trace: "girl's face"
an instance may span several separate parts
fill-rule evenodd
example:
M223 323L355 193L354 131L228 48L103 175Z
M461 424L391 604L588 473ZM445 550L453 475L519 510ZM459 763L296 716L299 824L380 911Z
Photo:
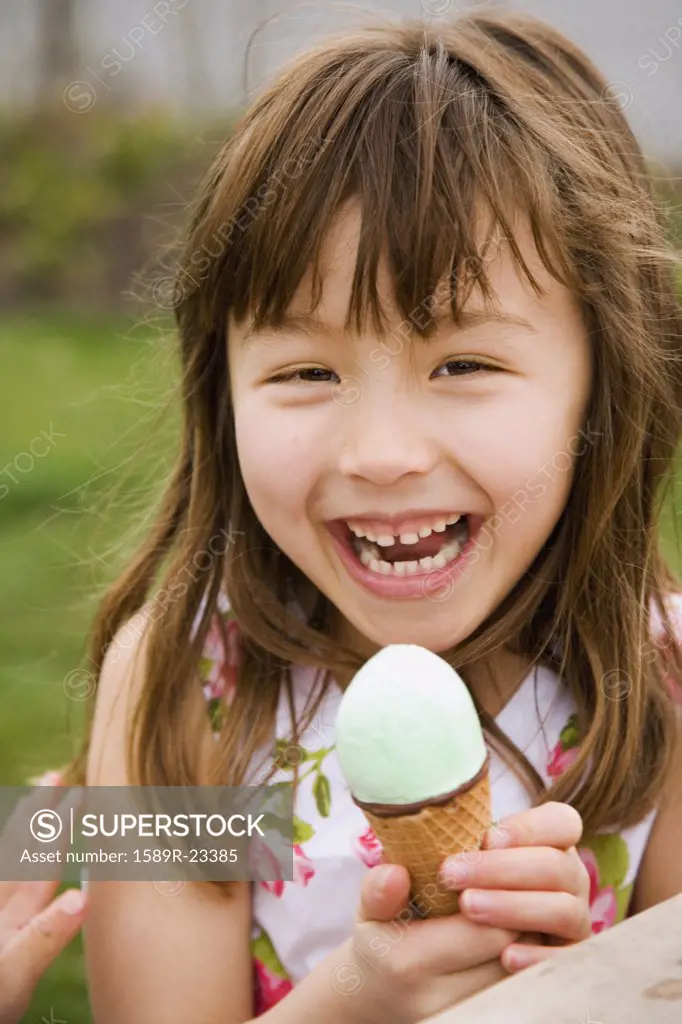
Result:
M360 220L356 204L345 207L327 238L322 259L323 293L313 318L310 314L312 276L308 273L292 302L287 329L249 335L249 322L229 324L229 358L239 460L245 486L256 515L274 542L339 609L343 634L354 638L367 653L390 643L416 643L438 653L460 643L487 618L533 562L560 517L570 489L575 458L595 440L584 422L591 383L591 360L587 335L574 299L544 269L526 233L517 234L524 256L545 294L539 297L516 271L505 246L498 247L487 269L496 294L499 320L484 319L482 298L473 293L466 307L471 322L459 330L445 317L429 340L420 339L414 325L425 320L426 298L405 321L395 312L387 269L383 265L378 282L384 307L391 313L390 333L382 339L369 327L357 336L343 327L351 287Z

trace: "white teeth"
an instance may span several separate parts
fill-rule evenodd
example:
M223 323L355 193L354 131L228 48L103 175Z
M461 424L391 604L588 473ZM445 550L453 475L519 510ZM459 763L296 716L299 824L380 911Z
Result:
M461 546L456 540L447 545L436 555L433 558L431 566L432 570L443 568L450 562L456 558L459 554Z
M406 576L416 575L420 572L428 572L442 569L459 555L462 545L458 540L452 540L434 557L427 556L417 561L399 561L392 563L376 557L379 549L362 548L358 556L361 562L373 572L383 575Z
M386 534L376 537L358 527L350 527L353 534L358 540L355 547L359 560L372 572L384 576L406 577L441 570L458 557L468 538L468 526L466 518L461 515L454 515L446 520L438 520L429 527L424 527L417 533L402 534L398 537ZM417 544L420 538L425 538L434 533L443 534L448 526L454 525L460 521L460 525L451 537L443 538L443 544L440 551L434 556L427 556L417 560L400 560L392 563L381 557L381 549L394 545L398 542L407 545Z
M443 533L447 527L456 524L462 517L459 513L446 519L438 520L431 526L425 526L416 533L404 533L399 536L400 542L404 544L415 544L420 539L428 538L432 532ZM355 537L377 544L381 547L387 547L396 543L396 536L389 534L376 536L370 532L366 532L361 528L349 523L349 528Z

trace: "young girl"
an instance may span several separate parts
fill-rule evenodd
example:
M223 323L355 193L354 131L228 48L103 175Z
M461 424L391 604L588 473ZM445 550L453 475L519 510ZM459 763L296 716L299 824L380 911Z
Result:
M171 898L145 883L92 884L85 945L97 1024L197 1021L233 1024L262 1015L274 1022L414 1022L682 890L682 758L674 693L681 677L682 599L659 550L660 505L673 472L682 408L682 316L674 288L675 255L667 245L640 151L603 78L580 51L540 21L489 8L445 22L380 25L332 37L294 60L245 115L211 168L198 200L173 291L184 377L184 434L176 468L150 538L107 598L96 625L92 656L101 675L88 755L75 764L72 779L93 784L221 784L289 780L295 787L294 880L187 887ZM407 921L409 879L402 867L382 864L378 842L344 784L335 755L334 720L342 690L370 654L396 641L423 645L455 665L471 690L491 747L493 816L502 826L484 835L481 854L444 863L442 883L462 890L460 915Z

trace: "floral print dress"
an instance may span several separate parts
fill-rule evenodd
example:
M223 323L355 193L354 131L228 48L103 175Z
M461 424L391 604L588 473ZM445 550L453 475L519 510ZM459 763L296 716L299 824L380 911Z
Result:
M335 754L335 720L342 692L335 686L327 695L296 749L290 745L291 725L287 700L282 693L277 718L278 769L273 782L293 780L294 760L298 760L300 785L295 807L293 881L253 882L252 941L255 1016L261 1015L278 1002L326 956L351 934L363 877L367 870L381 862L381 846L360 809L353 803ZM554 672L543 666L533 669L495 719L498 725L525 754L549 787L577 758L579 739L573 701ZM633 887L655 816L655 810L634 827L582 838L578 852L589 873L592 926L595 934L625 919ZM201 666L204 695L214 728L239 682L239 629L224 598L218 608L226 624L227 651L216 620L206 640ZM490 772L494 821L532 806L529 794L512 770L491 750ZM316 681L316 669L293 665L295 712L299 716ZM260 757L246 783L257 784L267 768L267 761ZM682 595L673 595L673 611L682 639Z

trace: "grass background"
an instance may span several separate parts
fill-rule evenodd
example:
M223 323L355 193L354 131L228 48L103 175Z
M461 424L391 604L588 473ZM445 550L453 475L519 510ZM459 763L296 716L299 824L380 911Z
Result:
M85 702L69 696L68 675L81 663L87 631L102 586L125 561L172 464L178 427L176 406L169 404L176 376L173 347L168 325L135 325L130 321L99 317L18 314L0 319L0 348L4 382L0 447L0 483L10 488L0 502L0 698L0 771L3 784L22 784L31 776L64 764L78 750ZM81 941L79 936L60 956L40 982L25 1021L59 1020L80 1024L90 1022ZM682 565L673 538L673 509L667 507L663 549L676 568ZM19 457L44 430L55 442L44 458ZM45 450L42 439L34 450Z
M27 778L66 763L79 748L85 702L68 695L85 691L68 686L69 675L82 661L85 638L99 594L129 552L172 461L177 423L167 399L173 394L174 360L169 336L158 327L131 326L131 322L93 317L17 315L0 319L0 351L3 370L2 427L0 439L0 483L10 488L0 503L0 777L5 785L24 784ZM59 1020L82 1024L90 1021L84 974L81 937L77 938L52 966L39 984L26 1021ZM44 432L54 438L50 451L31 466L30 444ZM41 453L47 445L43 437L32 446Z

